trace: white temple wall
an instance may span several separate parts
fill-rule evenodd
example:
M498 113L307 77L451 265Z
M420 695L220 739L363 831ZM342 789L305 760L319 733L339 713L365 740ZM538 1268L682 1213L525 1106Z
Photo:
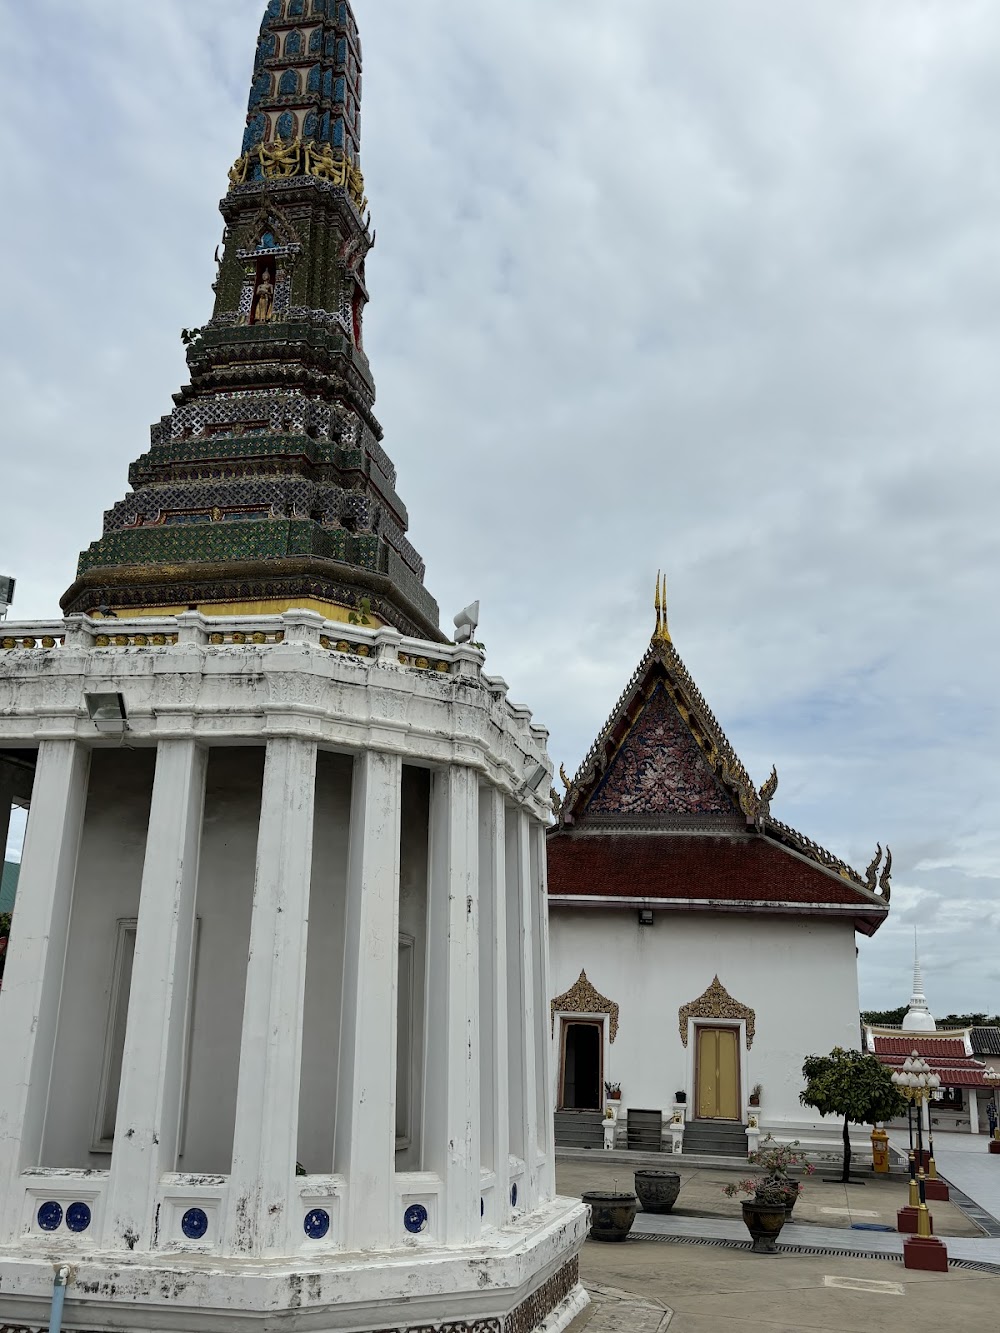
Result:
M113 986L119 922L137 918L156 750L151 748L98 750L92 756L87 800L75 882L55 1052L42 1145L41 1166L108 1169L111 1153L91 1151L99 1135L97 1120Z
M187 1083L186 1114L179 1167L186 1172L227 1174L231 1166L244 999L265 750L262 746L214 747L209 754L196 911L198 928L193 1020Z
M663 1110L665 1124L678 1089L688 1092L688 1117L693 1116L695 1096L695 1042L681 1043L677 1011L699 998L717 975L732 997L755 1012L755 1036L750 1050L741 1036L740 1073L744 1114L750 1087L762 1083L760 1125L791 1137L817 1129L824 1138L836 1128L800 1105L801 1067L806 1055L859 1046L859 1015L855 935L851 921L751 915L655 913L653 927L639 925L635 909L571 909L554 906L550 912L551 998L572 988L583 968L596 990L619 1005L619 1029L613 1045L604 1026L604 1079L621 1082L624 1107ZM552 1101L560 1104L560 1023L557 1018L552 1041Z

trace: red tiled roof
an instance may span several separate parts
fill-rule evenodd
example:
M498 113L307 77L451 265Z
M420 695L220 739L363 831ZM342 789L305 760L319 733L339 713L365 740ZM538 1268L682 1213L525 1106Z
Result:
M968 1058L964 1043L961 1039L947 1038L936 1038L928 1034L913 1034L896 1038L874 1036L875 1053L880 1056L899 1056L901 1061L909 1056L915 1051L924 1058L955 1059L963 1060Z
M753 905L764 911L767 904L825 907L830 905L856 909L860 929L871 934L885 917L887 908L845 879L822 869L759 835L719 836L643 833L570 834L559 831L547 839L549 894L554 898L570 896L699 901Z

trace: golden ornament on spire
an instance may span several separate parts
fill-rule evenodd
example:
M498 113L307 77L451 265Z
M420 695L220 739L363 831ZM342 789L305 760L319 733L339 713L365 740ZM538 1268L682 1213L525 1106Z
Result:
M668 625L667 612L666 575L658 571L657 575L655 600L656 622L656 627L653 638L667 642L671 641Z

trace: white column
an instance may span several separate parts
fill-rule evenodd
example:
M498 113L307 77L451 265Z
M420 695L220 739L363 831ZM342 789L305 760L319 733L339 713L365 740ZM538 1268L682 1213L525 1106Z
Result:
M969 1102L970 1126L970 1133L975 1134L980 1134L978 1103L977 1091L973 1088L968 1088Z
M536 929L535 974L537 1065L540 1086L536 1089L539 1112L538 1133L538 1150L545 1158L540 1170L539 1193L543 1202L556 1196L555 1173L554 1124L555 1095L550 1030L550 1011L551 989L550 984L546 844L545 827L532 820L530 832L533 852L532 890L534 901L534 921Z
M23 1170L39 1165L47 1098L52 1064L79 847L85 811L90 752L72 741L52 741L40 743L20 873L18 899L0 999L0 1031L3 1043L2 1076L0 1080L0 1239L19 1235L22 1195L18 1180Z
M524 1104L525 1049L526 1033L524 1018L523 931L519 847L519 830L520 812L515 808L505 808L505 830L504 884L506 935L506 989L508 1068L508 1139L510 1156L526 1160ZM509 1209L509 1198L505 1205Z
M507 1011L507 945L504 796L497 788L480 788L480 922L481 1084L482 1164L495 1175L492 1213L488 1219L495 1225L502 1225L507 1219L509 1207L509 1101Z
M190 740L163 740L158 745L143 872L105 1224L105 1242L110 1248L151 1249L157 1189L162 1174L177 1169L183 1074L194 949L195 914L207 752Z
M427 992L424 1087L423 1166L441 1176L440 1231L444 1244L463 1244L480 1234L480 1187L478 871L478 775L468 767L452 766L433 775L431 784L428 913Z
M313 740L278 738L268 741L264 774L242 1035L233 1156L229 1190L226 1249L229 1253L262 1255L286 1252L296 1238L295 1222L290 1215L295 1176L309 899L311 877L317 746Z
M540 1196L538 1112L538 1066L537 1045L540 1039L537 1022L537 1000L535 983L537 927L533 889L533 853L530 816L522 809L517 817L518 869L520 907L522 923L522 943L521 958L523 1005L521 1013L525 1029L523 1093L524 1099L526 1177L528 1196L523 1204L529 1210L537 1206Z
M395 1138L401 786L402 762L399 756L370 751L358 754L354 762L347 889L345 953L334 1165L347 1178L348 1188L344 1218L344 1247L353 1251L388 1247L399 1228L395 1213Z

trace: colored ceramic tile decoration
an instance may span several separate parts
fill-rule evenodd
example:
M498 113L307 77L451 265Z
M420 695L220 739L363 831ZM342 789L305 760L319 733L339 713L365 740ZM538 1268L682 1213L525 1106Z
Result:
M250 87L242 151L221 206L226 232L219 250L214 314L203 328L183 332L191 381L180 390L170 413L152 427L150 446L128 469L132 492L106 512L103 534L80 557L77 579L62 600L67 613L112 608L120 614L144 610L262 605L273 611L304 602L426 637L439 638L437 606L424 585L424 563L407 538L408 519L373 411L375 389L364 348L365 260L373 242L360 162L359 118L341 112L360 103L361 53L355 17L346 3L272 2L264 15Z

